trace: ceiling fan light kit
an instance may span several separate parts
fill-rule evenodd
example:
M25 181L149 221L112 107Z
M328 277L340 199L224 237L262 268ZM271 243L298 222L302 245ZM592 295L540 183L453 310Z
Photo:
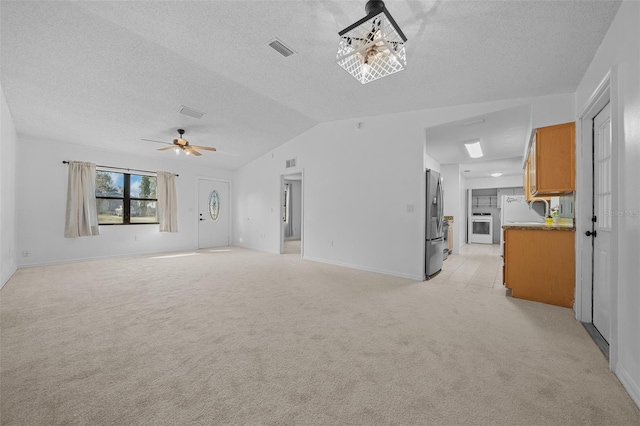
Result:
M363 18L339 32L340 40L337 55L337 63L362 84L364 84L406 69L405 43L407 39L385 6L383 1L375 0L369 0L365 7L367 15Z
M182 151L187 155L201 156L202 154L196 150L217 151L216 148L196 145L191 145L187 140L182 137L186 131L183 129L177 129L179 136L178 138L174 138L172 143L159 141L148 139L141 139L143 140L153 142L166 144L171 145L166 147L158 149L158 151L163 151L172 150L178 156Z

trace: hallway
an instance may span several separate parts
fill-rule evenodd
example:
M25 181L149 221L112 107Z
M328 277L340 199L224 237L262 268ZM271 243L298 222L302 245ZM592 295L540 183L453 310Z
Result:
M448 259L444 261L442 271L429 282L446 284L472 292L487 293L493 293L504 296L507 292L502 283L502 261L499 244L488 245L484 244L466 244L461 246L460 254L450 254Z

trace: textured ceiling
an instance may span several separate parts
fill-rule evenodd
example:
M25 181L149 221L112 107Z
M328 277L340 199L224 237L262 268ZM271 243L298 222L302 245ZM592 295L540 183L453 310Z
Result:
M529 104L469 118L432 127L426 130L427 153L442 164L459 164L465 178L489 177L491 173L501 172L505 176L522 174L522 158L523 148L530 135L530 123L531 109ZM465 147L465 142L479 140L484 154L482 158L474 159L470 158Z
M334 64L339 31L364 16L364 1L317 1L211 1L1 2L1 82L19 135L61 141L144 155L169 155L154 152L157 145L140 139L172 140L178 127L187 129L186 138L193 144L214 146L226 153L205 154L197 161L234 170L321 122L436 107L540 95L574 92L619 7L619 1L386 1L387 6L407 37L408 70L363 86ZM298 54L285 59L266 45L277 36ZM182 105L207 113L200 121L176 113Z

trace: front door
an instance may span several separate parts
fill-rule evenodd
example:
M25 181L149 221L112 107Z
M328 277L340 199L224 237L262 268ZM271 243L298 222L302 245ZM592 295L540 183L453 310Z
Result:
M229 202L229 183L213 180L199 179L198 218L198 249L227 246L229 245L229 217L230 213Z
M610 298L611 284L611 250L612 206L611 165L612 159L611 140L610 105L608 103L594 119L593 138L594 143L593 152L593 216L595 221L593 228L593 301L592 305L593 311L593 324L606 341L610 341L610 330L611 302Z

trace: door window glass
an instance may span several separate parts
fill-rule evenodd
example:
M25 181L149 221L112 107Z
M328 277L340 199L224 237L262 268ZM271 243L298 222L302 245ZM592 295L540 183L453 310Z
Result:
M220 201L218 192L215 190L213 190L210 195L209 198L209 210L210 216L211 218L214 222L218 220L219 216L220 208Z

